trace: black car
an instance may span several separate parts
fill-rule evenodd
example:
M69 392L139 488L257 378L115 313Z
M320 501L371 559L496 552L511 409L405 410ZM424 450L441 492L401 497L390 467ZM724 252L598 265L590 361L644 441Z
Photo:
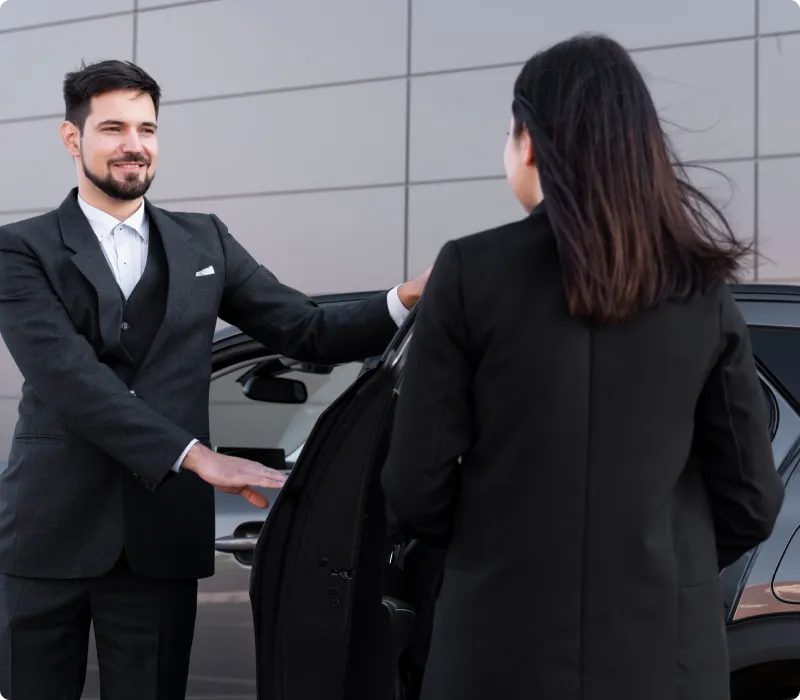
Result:
M188 697L233 700L413 700L424 667L437 573L441 570L443 553L398 538L387 521L378 475L387 450L395 398L401 390L405 351L413 339L413 313L382 357L334 367L313 365L278 356L231 327L218 331L215 339L210 414L213 445L220 451L245 456L292 473L281 492L264 492L274 500L266 514L236 496L217 494L217 573L200 583L198 613ZM800 286L741 285L733 289L750 329L771 421L775 461L786 486L786 500L771 538L720 574L725 593L733 699L758 700L796 698L800 692L800 535L800 477L793 478L800 456ZM365 296L354 294L318 298L321 303L332 304ZM90 673L83 698L96 698L96 679Z

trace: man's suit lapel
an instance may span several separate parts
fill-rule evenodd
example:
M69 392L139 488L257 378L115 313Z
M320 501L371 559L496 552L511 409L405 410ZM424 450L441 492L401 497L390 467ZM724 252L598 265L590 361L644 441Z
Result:
M63 242L74 253L71 260L96 290L98 302L98 322L103 343L109 350L124 353L121 341L120 329L123 318L123 297L103 252L101 245L77 202L77 187L67 196L58 211ZM151 222L160 236L168 266L168 289L164 319L146 356L138 371L145 367L159 349L190 301L197 270L197 254L191 246L188 233L165 213L145 199L145 206Z
M168 266L168 291L164 318L151 347L138 371L143 369L158 351L187 306L196 281L195 277L197 270L197 255L190 243L188 232L172 220L168 215L145 199L145 206L151 222L157 229L161 238Z
M121 292L103 252L100 242L80 208L77 201L77 188L67 196L58 211L62 238L66 247L73 251L72 261L94 288L97 294L99 330L104 344L109 350L122 350L120 333L123 311L123 305Z

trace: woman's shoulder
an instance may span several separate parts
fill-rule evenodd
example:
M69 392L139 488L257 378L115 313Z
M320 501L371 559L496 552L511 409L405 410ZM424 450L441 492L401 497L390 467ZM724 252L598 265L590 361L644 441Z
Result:
M546 216L533 214L525 217L453 239L452 243L458 248L459 252L467 255L476 254L480 256L491 255L513 255L519 253L521 249L532 250L538 247L545 247L554 243L554 239L549 221Z

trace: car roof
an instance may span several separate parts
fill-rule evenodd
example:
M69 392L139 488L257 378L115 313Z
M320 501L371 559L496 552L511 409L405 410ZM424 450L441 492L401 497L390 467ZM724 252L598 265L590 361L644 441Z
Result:
M761 301L783 301L800 302L800 285L788 285L761 283L732 284L731 289L736 299L742 301L746 300Z

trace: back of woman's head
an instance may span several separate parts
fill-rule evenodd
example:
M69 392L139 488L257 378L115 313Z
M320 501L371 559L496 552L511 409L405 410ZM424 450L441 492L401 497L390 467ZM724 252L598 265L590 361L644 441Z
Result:
M516 80L512 107L514 140L528 135L545 206L557 238L570 313L599 324L623 321L665 300L684 299L719 282L732 280L749 247L739 243L718 208L690 183L672 155L647 86L631 57L619 44L603 36L578 36L542 51L528 61Z

